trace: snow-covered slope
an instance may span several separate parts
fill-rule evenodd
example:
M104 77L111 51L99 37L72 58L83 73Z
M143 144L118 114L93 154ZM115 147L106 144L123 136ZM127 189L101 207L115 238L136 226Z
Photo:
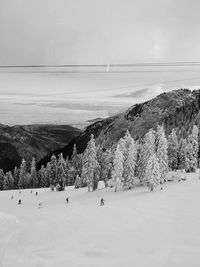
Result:
M1 247L6 245L3 262L5 267L33 267L37 266L46 267L64 266L77 267L113 267L152 266L157 267L164 266L169 267L200 266L200 214L198 206L200 202L200 181L197 174L187 174L187 181L177 182L169 182L163 186L163 191L159 189L152 193L145 187L138 187L132 190L115 192L111 188L88 193L86 188L74 190L71 186L64 192L52 192L48 189L38 189L38 196L28 190L23 190L20 196L18 191L0 192L0 211L11 214L17 217L16 229L12 233L12 238L2 240L2 236L7 236L5 231L0 232ZM105 206L101 208L100 203L101 196L105 199ZM18 198L22 198L22 205L17 205ZM43 208L38 208L38 202L43 202ZM66 204L65 199L68 195L70 203ZM14 200L9 199L13 193ZM6 222L6 227L11 228Z
M9 241L12 236L14 232L17 221L15 217L13 216L8 215L3 213L0 213L0 266L5 266L4 263L5 258L5 254L7 246L9 243Z

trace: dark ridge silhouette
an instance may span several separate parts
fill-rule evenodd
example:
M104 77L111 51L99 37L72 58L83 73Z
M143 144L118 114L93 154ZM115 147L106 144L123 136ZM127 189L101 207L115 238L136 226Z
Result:
M23 157L26 161L31 161L33 155L36 159L38 161L55 150L61 148L65 146L76 136L81 132L80 130L71 126L65 125L34 125L14 126L12 127L0 124L0 166L4 171L13 170L15 166L19 166Z

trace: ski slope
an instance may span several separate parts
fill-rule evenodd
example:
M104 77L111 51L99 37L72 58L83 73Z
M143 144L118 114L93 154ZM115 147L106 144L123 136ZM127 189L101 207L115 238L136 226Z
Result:
M71 187L67 188L65 192L52 192L48 189L39 189L37 197L28 190L23 190L20 196L18 191L0 191L0 266L7 267L62 267L66 266L73 267L144 267L177 267L200 266L200 181L197 174L187 174L187 181L177 182L169 182L164 185L163 190L158 189L154 192L150 192L146 187L138 187L132 190L115 192L110 188L88 193L86 188L76 190ZM105 206L100 207L100 197L105 198ZM38 202L43 202L43 208L38 208ZM20 197L23 205L16 205ZM68 195L70 203L66 204L65 199ZM10 200L13 194L14 199Z

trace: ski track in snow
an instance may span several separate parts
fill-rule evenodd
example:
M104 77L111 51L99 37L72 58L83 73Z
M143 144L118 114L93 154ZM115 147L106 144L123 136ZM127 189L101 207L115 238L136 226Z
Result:
M123 266L130 267L134 266L145 267L149 266L160 267L177 267L200 266L200 214L198 206L200 202L200 181L197 174L188 174L186 182L169 182L164 185L164 190L158 190L150 193L146 187L138 187L132 190L115 192L110 188L88 193L86 188L75 190L71 187L67 188L65 192L50 192L50 189L38 189L39 195L31 194L29 190L22 190L20 197L18 191L4 191L0 192L0 239L0 266L7 267L52 267L57 266L62 267L66 266L75 267L119 267ZM105 198L105 207L100 207L100 197ZM69 196L70 204L65 203L65 196ZM18 198L22 198L22 205L17 205ZM43 202L43 208L38 208L38 202ZM14 199L9 199L13 193Z

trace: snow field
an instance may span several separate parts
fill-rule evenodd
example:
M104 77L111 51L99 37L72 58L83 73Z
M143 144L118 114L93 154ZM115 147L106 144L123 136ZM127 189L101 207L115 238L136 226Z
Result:
M64 266L75 267L119 267L124 266L128 267L137 266L145 267L153 266L164 267L191 266L195 267L200 265L200 214L198 206L200 202L200 181L197 174L187 174L187 181L177 182L167 182L160 191L159 186L155 192L151 192L145 187L138 186L132 190L114 192L113 188L108 188L88 193L87 188L75 189L68 187L65 192L52 192L48 189L38 189L38 196L34 195L35 189L32 195L28 189L19 194L18 190L0 192L0 212L8 214L0 216L0 266L11 267L31 267L35 266L44 267ZM105 198L105 207L100 207L100 197ZM17 205L18 198L22 198L22 205ZM43 208L38 208L38 202L43 202ZM65 203L65 198L69 197L70 204ZM13 193L14 199L10 199Z

